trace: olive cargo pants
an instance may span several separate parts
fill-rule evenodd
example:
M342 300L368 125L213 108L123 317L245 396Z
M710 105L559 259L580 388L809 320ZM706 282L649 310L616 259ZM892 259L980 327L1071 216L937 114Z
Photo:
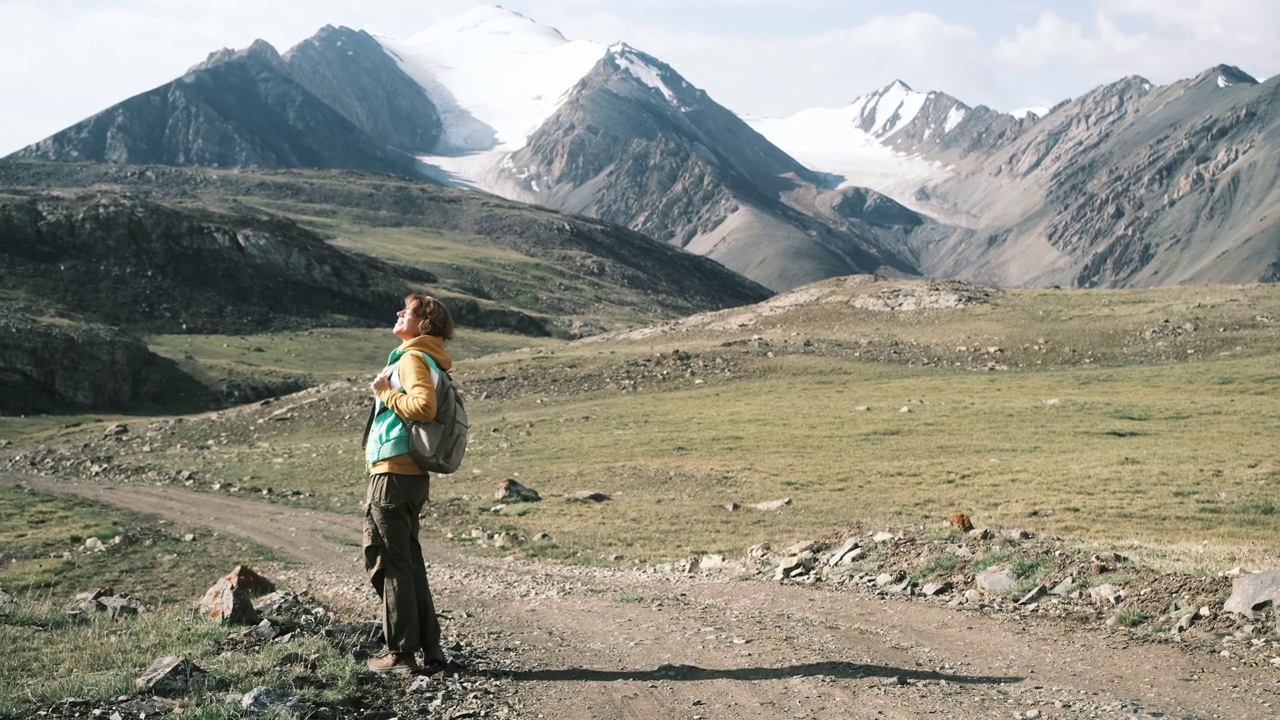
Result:
M429 587L419 537L419 514L428 497L429 479L427 475L374 474L369 479L363 538L366 571L375 590L383 602L383 629L388 648L393 652L410 654L421 649L430 649L439 647L441 633Z

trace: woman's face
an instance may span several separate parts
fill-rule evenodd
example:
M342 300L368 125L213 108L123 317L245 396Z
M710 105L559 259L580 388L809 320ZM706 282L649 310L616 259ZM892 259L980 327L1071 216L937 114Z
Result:
M414 316L410 313L409 309L405 308L397 312L397 318L393 330L393 334L403 341L406 341L421 335L421 329L424 323L421 319Z

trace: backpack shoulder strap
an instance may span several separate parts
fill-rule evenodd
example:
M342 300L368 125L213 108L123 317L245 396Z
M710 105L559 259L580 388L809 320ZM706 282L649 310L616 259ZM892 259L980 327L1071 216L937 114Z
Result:
M452 382L452 378L448 371L441 369L437 362L427 353L423 352L421 353L426 360L430 368L435 372L438 377L445 378L450 382Z

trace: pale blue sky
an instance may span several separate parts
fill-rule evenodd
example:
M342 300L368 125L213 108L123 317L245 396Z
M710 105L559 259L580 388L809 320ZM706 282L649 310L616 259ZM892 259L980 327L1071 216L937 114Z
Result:
M910 0L506 0L502 5L559 30L571 40L623 41L662 59L729 109L746 115L785 116L809 107L838 107L897 78L920 90L941 90L971 105L985 104L1004 111L1035 105L1050 105L1128 75L1141 75L1160 85L1188 77L1218 63L1234 64L1261 79L1280 72L1280 2L1273 0L991 0L974 1ZM0 0L0 93L6 108L0 115L0 156L36 141L125 98L171 80L221 47L240 48L261 37L283 51L327 24L346 25L401 39L477 5L469 0Z

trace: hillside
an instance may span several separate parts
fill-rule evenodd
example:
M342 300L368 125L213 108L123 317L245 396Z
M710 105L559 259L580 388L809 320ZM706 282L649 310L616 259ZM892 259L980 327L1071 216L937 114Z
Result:
M0 162L0 260L7 292L3 299L18 313L119 326L136 333L228 335L321 327L380 327L407 291L421 290L445 297L462 328L527 336L580 335L647 320L752 302L768 296L768 291L716 264L618 227L400 177L332 171L255 172L81 164ZM15 350L22 368L32 364L28 350ZM13 376L32 377L26 369Z

